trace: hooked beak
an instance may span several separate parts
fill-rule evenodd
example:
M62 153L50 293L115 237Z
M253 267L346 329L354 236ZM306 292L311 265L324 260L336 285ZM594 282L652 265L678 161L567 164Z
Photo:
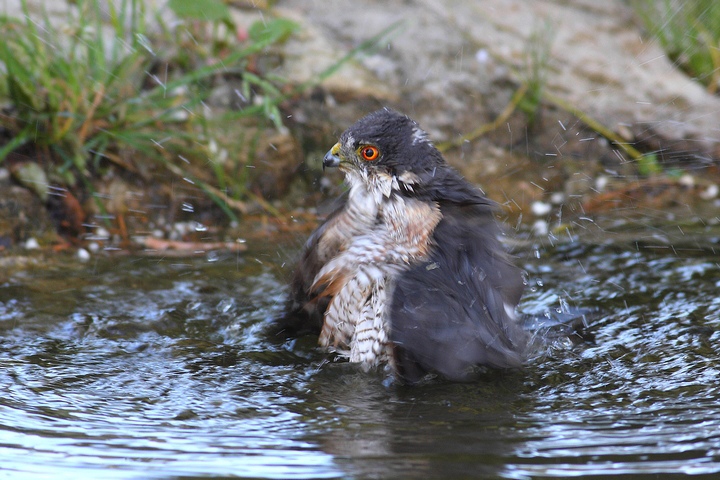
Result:
M338 142L326 153L323 159L323 171L325 167L338 167L341 162L341 158L338 156L340 151L340 143Z

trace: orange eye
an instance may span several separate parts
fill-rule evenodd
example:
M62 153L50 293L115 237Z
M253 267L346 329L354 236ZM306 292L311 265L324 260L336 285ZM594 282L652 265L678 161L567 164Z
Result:
M361 154L364 160L368 161L372 161L377 159L379 155L379 151L376 147L372 146L365 146L361 148Z

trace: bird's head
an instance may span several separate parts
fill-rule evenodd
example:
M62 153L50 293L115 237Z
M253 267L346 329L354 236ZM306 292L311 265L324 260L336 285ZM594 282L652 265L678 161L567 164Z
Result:
M443 158L429 140L426 133L412 120L404 115L389 109L381 109L364 117L351 126L341 135L339 140L323 158L323 167L338 167L348 176L354 173L377 174L384 174L399 178L407 172L411 174L421 174L444 164Z
M323 167L339 167L344 173L351 190L358 187L370 192L379 192L384 198L396 194L447 204L474 205L484 209L493 208L494 203L484 197L482 191L463 180L461 176L448 165L441 154L428 138L427 134L411 118L389 109L381 109L364 117L348 128L323 159Z

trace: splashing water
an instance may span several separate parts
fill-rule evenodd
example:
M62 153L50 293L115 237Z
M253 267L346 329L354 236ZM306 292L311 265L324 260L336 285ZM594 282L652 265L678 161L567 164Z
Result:
M365 373L346 363L328 363L309 337L285 344L267 338L263 330L282 307L284 284L283 259L252 244L246 260L218 253L210 261L112 257L96 262L49 265L12 274L0 287L0 389L0 440L4 470L31 476L100 476L107 478L228 475L267 478L415 476L442 477L467 474L510 477L690 473L720 472L720 392L718 268L716 257L702 252L683 258L639 250L573 243L544 251L540 260L532 247L516 252L531 281L521 308L530 313L571 306L598 307L605 312L590 325L596 343L572 347L570 342L550 342L539 350L523 372L492 372L480 382L465 384L434 382L420 387L384 386L380 374Z

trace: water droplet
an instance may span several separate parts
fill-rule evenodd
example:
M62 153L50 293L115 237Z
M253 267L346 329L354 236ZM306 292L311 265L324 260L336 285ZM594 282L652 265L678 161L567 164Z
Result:
M224 299L220 301L216 307L216 310L221 313L226 313L234 307L235 303L235 302L234 298L230 298L228 299Z
M150 45L150 41L149 40L145 35L138 33L136 33L136 37L138 41L138 43L154 56L155 56L155 54Z
M247 103L248 101L246 97L242 94L240 90L236 89L234 89L235 94L244 102Z

